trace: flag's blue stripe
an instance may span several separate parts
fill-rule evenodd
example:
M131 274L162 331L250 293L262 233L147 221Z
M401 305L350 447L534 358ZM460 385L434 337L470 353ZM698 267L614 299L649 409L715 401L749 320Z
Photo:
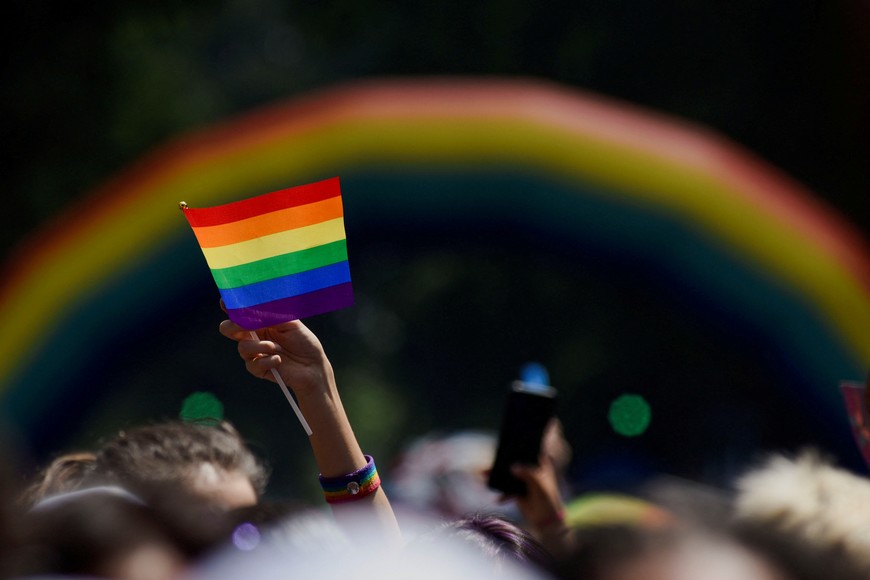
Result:
M303 272L231 289L219 290L227 309L245 308L268 302L299 295L344 283L350 282L350 273L348 261L341 262Z

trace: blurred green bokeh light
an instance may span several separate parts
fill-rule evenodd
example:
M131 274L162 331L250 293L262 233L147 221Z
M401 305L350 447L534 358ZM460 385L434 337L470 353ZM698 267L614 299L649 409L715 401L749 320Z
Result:
M645 399L641 395L626 394L619 397L612 402L609 411L608 418L612 427L617 433L626 437L633 437L643 434L648 428L651 421L651 408Z

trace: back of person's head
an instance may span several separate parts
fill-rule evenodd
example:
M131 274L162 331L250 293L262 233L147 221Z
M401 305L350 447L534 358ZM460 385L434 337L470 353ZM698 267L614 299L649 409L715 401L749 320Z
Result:
M762 554L743 544L729 535L690 526L682 527L675 526L655 528L643 527L632 524L612 524L586 527L577 530L575 549L559 560L557 577L566 580L793 580Z
M554 563L552 557L542 545L527 531L502 516L485 514L473 514L444 524L439 531L440 535L452 537L468 544L490 559L497 565L505 560L534 567L538 570L551 571Z
M752 469L738 481L735 515L737 532L749 542L768 552L773 559L790 568L795 578L870 578L870 481L835 466L814 452L804 452L795 459L780 455L771 457L762 466Z
M593 526L618 525L622 524L653 528L665 527L673 523L674 517L667 509L651 501L638 497L617 493L589 493L571 499L565 507L565 524L571 528L582 528Z
M120 488L94 487L49 497L19 516L17 523L17 550L11 560L14 576L51 575L82 575L111 578L174 578L189 563L214 546L219 539L217 514L210 520L208 512L189 502L157 507L147 505Z
M284 500L266 500L254 505L238 507L228 511L226 515L227 521L237 524L249 523L257 526L268 527L280 524L289 519L306 511L308 506L300 502Z
M446 433L434 432L411 441L394 460L389 472L391 503L399 509L448 519L461 518L472 512L482 512L505 515L517 511L508 504L498 502L499 494L487 486L485 471L491 467L497 444L497 439L494 433L483 431L458 431Z
M367 518L370 514L363 512L350 516L345 513L340 526L331 513L298 502L276 501L267 500L256 505L231 510L226 513L228 524L228 544L238 550L249 553L253 558L258 558L261 554L275 551L298 554L330 554L336 557L342 557L350 551L363 547L367 549L377 542L378 534L371 534L371 523Z
M498 560L485 554L478 545L449 533L441 533L443 523L424 516L403 521L402 529L406 542L398 545L371 531L371 513L355 512L342 515L341 526L323 511L304 510L265 528L255 526L257 530L243 523L230 545L206 557L185 578L189 580L221 580L291 578L408 578L416 580L441 580L446 578L460 580L543 580L551 577L527 564L523 564L504 554Z
M648 561L674 549L679 538L675 528L650 529L627 523L607 523L603 524L581 526L575 530L574 549L559 560L559 577L568 580L603 580L619 572L618 567L635 566L634 562Z
M230 508L254 504L266 485L266 469L246 445L236 430L227 421L215 425L172 421L158 424L140 426L120 432L102 446L96 454L92 482L117 484L137 494L143 494L162 487L173 488L205 498Z

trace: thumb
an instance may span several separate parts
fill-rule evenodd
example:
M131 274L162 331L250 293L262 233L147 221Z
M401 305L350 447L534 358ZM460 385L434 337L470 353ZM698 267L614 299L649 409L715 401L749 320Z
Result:
M251 340L250 332L230 320L225 320L220 323L219 328L220 333L226 337L236 341Z

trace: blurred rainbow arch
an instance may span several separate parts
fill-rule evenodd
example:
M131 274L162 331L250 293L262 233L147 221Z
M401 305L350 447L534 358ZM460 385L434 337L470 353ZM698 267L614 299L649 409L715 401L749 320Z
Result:
M206 276L208 272L175 267L166 259L190 241L175 205L183 198L195 207L215 204L340 174L351 226L355 207L360 220L403 219L455 221L471 228L485 214L524 227L556 231L567 240L628 245L644 259L661 260L675 276L704 278L702 291L739 304L780 340L803 374L834 405L837 379L864 376L870 358L870 253L858 233L799 185L712 132L581 92L535 81L515 80L433 79L371 81L343 86L292 99L183 136L139 160L28 241L8 265L0 300L0 405L24 424L34 420L52 389L62 389L79 357L95 356L75 336L110 336L117 315L129 315L144 296L156 301L184 276Z

